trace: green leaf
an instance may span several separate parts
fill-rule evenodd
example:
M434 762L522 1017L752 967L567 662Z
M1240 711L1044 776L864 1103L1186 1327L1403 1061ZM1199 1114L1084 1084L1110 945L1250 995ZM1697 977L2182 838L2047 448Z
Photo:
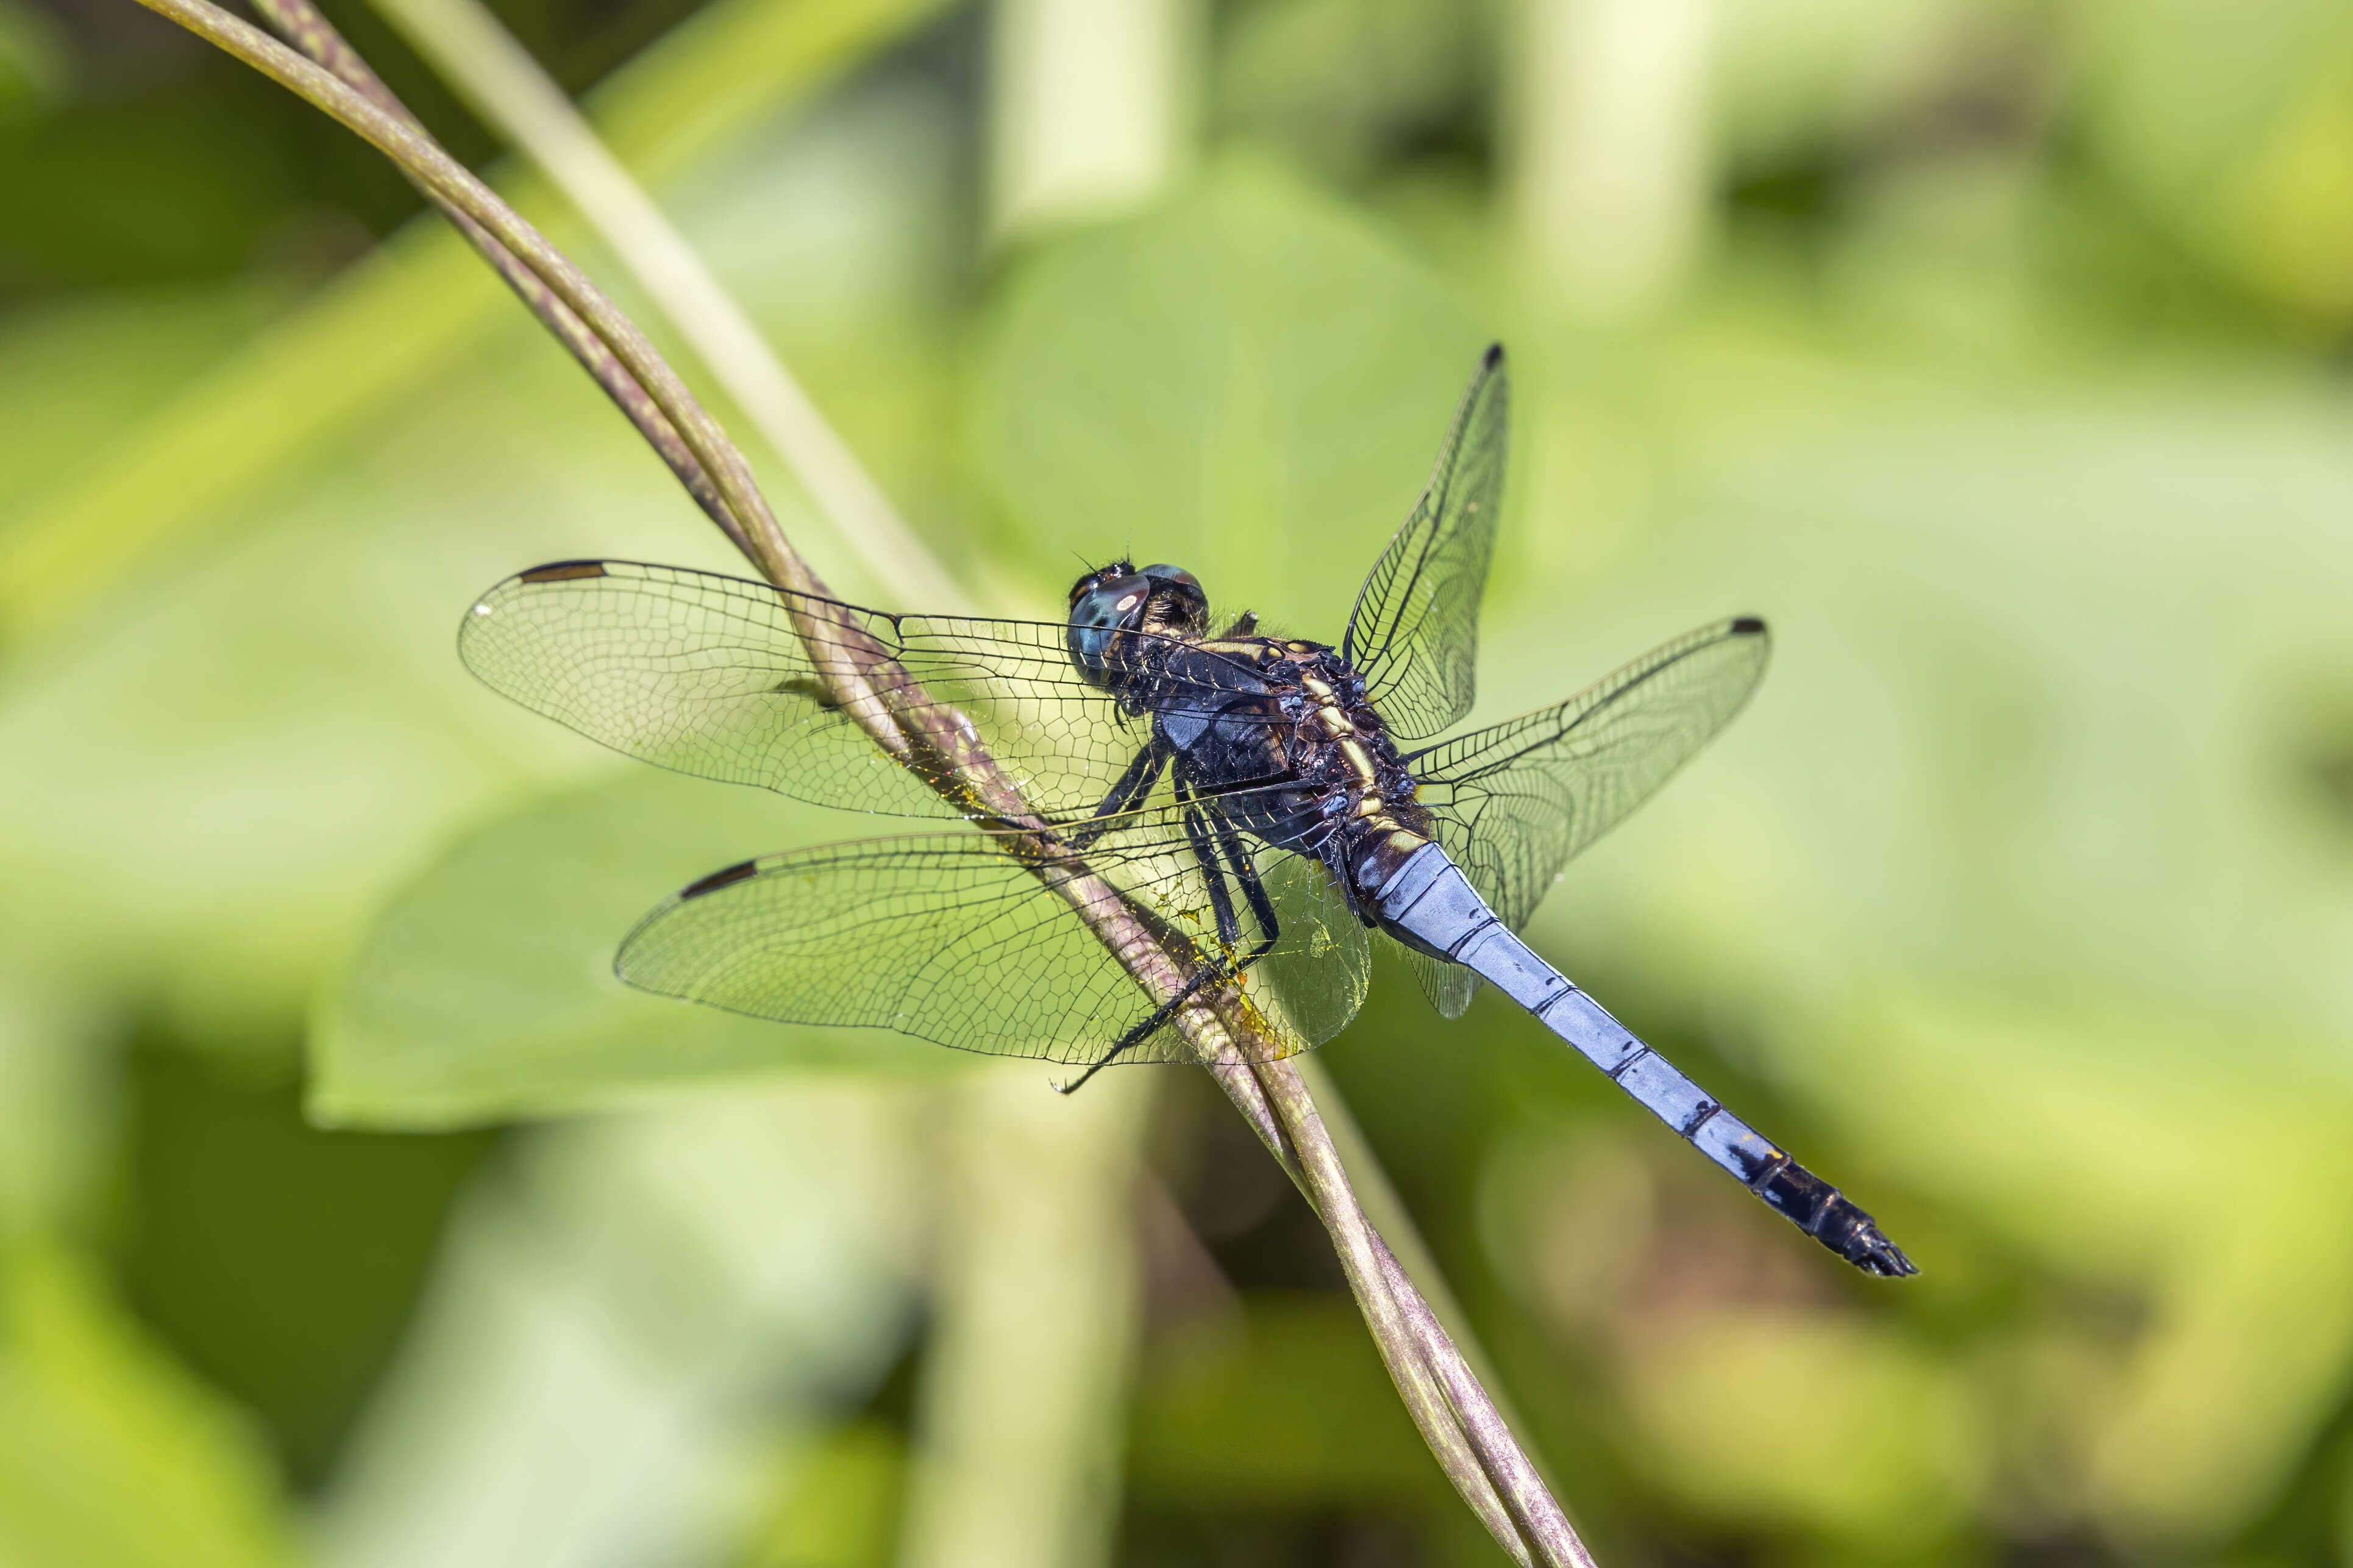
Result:
M1336 641L1365 566L1405 517L1430 469L1453 406L1487 340L1467 306L1375 222L1256 165L1219 170L1196 193L1155 215L1064 240L1029 260L1014 280L989 342L975 421L978 464L999 497L1065 575L1119 553L1188 566L1223 605L1262 609L1303 635Z
M277 1485L244 1423L157 1350L104 1298L84 1268L57 1256L27 1249L0 1262L0 1560L16 1568L145 1568L168 1562L177 1568L276 1568L294 1560L277 1512Z
M610 974L617 941L658 900L693 879L758 853L863 831L924 830L924 824L826 812L769 795L635 767L610 783L535 806L472 835L391 901L320 1010L312 1034L312 1110L324 1121L384 1126L436 1127L565 1110L684 1079L780 1067L911 1070L948 1068L970 1058L887 1032L782 1026L630 991Z

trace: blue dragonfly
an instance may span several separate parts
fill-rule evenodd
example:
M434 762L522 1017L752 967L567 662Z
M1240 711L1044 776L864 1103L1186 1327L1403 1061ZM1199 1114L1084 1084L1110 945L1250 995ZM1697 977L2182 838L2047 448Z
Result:
M1439 1014L1458 1018L1486 980L1772 1208L1866 1273L1899 1277L1917 1271L1866 1213L1698 1087L1515 935L1567 861L1647 798L1741 709L1767 665L1770 637L1759 618L1726 618L1676 637L1561 703L1447 740L1474 699L1478 611L1498 523L1509 422L1508 371L1499 345L1487 351L1459 406L1427 488L1368 575L1337 647L1263 634L1248 614L1214 631L1203 584L1180 566L1114 561L1078 579L1062 623L889 614L716 574L621 561L556 562L498 584L465 616L459 646L467 667L496 690L623 752L691 774L763 786L828 806L968 819L961 828L797 849L731 865L687 886L649 912L620 944L616 972L631 985L771 1020L895 1030L952 1047L1082 1065L1076 1084L1113 1063L1201 1060L1178 1016L1190 1005L1247 1015L1253 1050L1281 1056L1322 1045L1350 1021L1366 995L1372 936L1399 943ZM892 671L902 724L951 733L1018 786L1029 814L1016 822L962 785L934 746L888 758L832 697L825 668L835 658ZM1153 988L1120 963L1075 904L1107 889L1143 921L1178 971Z

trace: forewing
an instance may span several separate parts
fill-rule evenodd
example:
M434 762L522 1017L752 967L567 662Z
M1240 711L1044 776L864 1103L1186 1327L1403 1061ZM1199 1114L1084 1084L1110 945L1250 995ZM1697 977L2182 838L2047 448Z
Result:
M902 815L957 815L961 808L881 750L828 697L804 636L864 668L887 658L923 693L922 710L955 710L971 722L973 735L1040 815L1059 816L1092 813L1148 737L1143 721L1124 719L1111 698L1082 681L1069 663L1059 624L890 615L730 577L665 566L607 561L566 563L529 571L492 587L472 608L460 629L459 654L470 670L500 693L623 752L690 774L759 785L818 804ZM1184 661L1199 681L1170 681L1172 698L1215 701L1224 661L1198 653Z
M778 1021L887 1028L962 1049L1093 1065L1199 968L1246 954L1261 932L1244 909L1242 942L1230 948L1219 938L1211 900L1176 810L1135 812L1090 851L1042 859L1018 852L1015 837L979 830L890 837L786 852L716 872L657 907L624 941L616 969L640 988ZM1218 980L1198 993L1235 1042L1218 1058L1249 1059L1248 1037L1270 1043L1258 1057L1283 1057L1315 1045L1347 1021L1333 1016L1336 989L1351 1013L1364 988L1362 931L1324 890L1288 874L1270 889L1283 927L1274 954L1240 981ZM1081 905L1125 919L1129 934L1148 934L1174 962L1153 972L1154 990L1133 979L1078 911ZM1200 1060L1178 1029L1165 1024L1119 1056L1123 1062ZM1308 954L1356 977L1294 975Z
M1489 566L1504 482L1509 417L1508 375L1501 345L1493 345L1467 388L1425 491L1366 580L1344 641L1343 653L1366 680L1368 698L1396 736L1410 741L1436 735L1468 713L1474 698L1479 609Z
M1419 786L1417 797L1432 810L1441 843L1496 912L1515 929L1525 921L1567 861L1643 802L1739 710L1765 669L1770 641L1763 621L1744 617L1700 628L1654 650L1561 704L1457 738L1408 758ZM1443 1013L1447 1001L1431 993Z

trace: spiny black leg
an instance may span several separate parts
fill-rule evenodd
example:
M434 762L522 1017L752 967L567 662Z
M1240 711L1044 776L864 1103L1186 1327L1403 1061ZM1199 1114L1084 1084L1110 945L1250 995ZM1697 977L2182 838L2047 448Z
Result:
M1220 816L1214 817L1218 841L1261 926L1261 940L1235 966L1237 973L1248 970L1269 952L1280 939L1280 923L1255 867L1231 825ZM1238 923L1234 936L1228 939L1229 950L1240 939Z
M1234 970L1230 960L1222 954L1197 971L1180 990L1143 1021L1125 1033L1104 1056L1070 1084L1053 1086L1063 1095L1073 1093L1098 1072L1113 1062L1118 1057L1155 1033L1179 1008L1211 981L1221 981Z
M1179 991L1138 1025L1127 1031L1106 1054L1070 1084L1055 1086L1060 1093L1071 1094L1097 1073L1162 1026L1171 1016L1209 983L1219 983L1254 963L1275 945L1277 928L1271 902L1232 829L1219 819L1217 837L1242 884L1255 916L1264 924L1264 939L1239 963L1229 956L1240 940L1240 928L1202 811L1195 807L1185 812L1184 828L1209 891L1223 952L1194 974ZM1180 776L1173 784L1177 799L1189 804L1193 798Z
M1223 871L1200 809L1189 806L1183 817L1184 829L1211 900L1219 937L1229 952L1239 945L1240 939L1240 924ZM1179 799L1187 798L1179 784Z
M1263 941L1245 966L1265 953L1281 936L1280 923L1256 868L1231 825L1221 816L1216 819L1218 841L1261 928Z
M1135 756L1089 819L1068 837L1073 848L1087 849L1108 827L1112 819L1149 795L1166 763L1168 752L1156 734Z

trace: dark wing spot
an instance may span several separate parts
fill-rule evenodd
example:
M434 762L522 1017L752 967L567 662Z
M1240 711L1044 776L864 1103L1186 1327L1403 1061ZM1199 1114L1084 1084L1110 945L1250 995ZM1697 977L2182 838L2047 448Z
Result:
M1504 356L1504 346L1498 342L1490 344L1482 358L1482 369L1492 370L1501 363Z
M1734 620L1729 629L1733 635L1748 636L1763 634L1767 629L1766 623L1760 618L1753 616L1744 616Z
M757 861L748 860L711 874L691 884L681 891L678 897L681 901L697 898L756 875Z
M552 563L527 571L520 574L519 581L527 584L541 584L601 577L607 574L605 564L596 561L571 561Z

